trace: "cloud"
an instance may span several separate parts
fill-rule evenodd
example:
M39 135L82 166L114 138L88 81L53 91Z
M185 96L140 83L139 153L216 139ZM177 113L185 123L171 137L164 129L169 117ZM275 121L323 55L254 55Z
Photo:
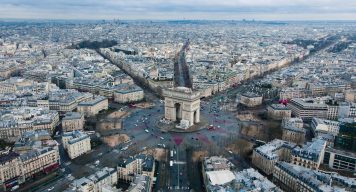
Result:
M185 18L190 19L238 19L242 18L269 19L276 19L280 20L289 19L344 19L351 20L356 18L356 1L352 0L342 0L342 4L339 0L0 0L0 18L24 18L63 19L110 19L114 18L131 19L180 19Z

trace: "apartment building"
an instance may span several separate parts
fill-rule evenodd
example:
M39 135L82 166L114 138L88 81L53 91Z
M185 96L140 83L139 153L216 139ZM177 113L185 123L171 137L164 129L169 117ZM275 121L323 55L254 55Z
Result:
M2 182L1 184L4 189L10 189L14 186L22 183L29 179L41 174L47 174L60 167L60 159L58 147L58 143L55 141L50 139L49 135L43 131L31 131L24 133L23 137L19 138L14 145L13 152L10 152L0 155L0 178Z
M78 105L77 111L83 114L87 117L95 116L97 114L101 111L103 110L107 110L108 108L108 100L106 97L100 96L95 96L90 100L82 102L81 101Z
M217 156L213 156L211 157L205 157L203 162L202 169L203 179L206 190L206 191L211 192L215 190L218 186L221 186L226 184L229 183L235 179L234 172L233 174L232 169L234 166L228 159L221 157Z
M58 150L58 145L57 141L52 139L50 134L45 130L36 130L34 131L30 131L24 132L22 136L17 139L13 147L13 151L19 153L19 154L23 154L34 149L39 149L49 147L55 149L53 150Z
M143 100L144 96L144 94L143 90L139 87L135 85L128 85L124 87L115 91L114 96L114 101L120 103L130 103L139 101Z
M274 139L274 140L266 144L256 148L253 150L252 159L252 164L255 166L267 175L271 175L273 172L274 167L275 163L279 161L283 161L290 162L292 156L291 154L293 149L295 148L296 144L281 140L277 139Z
M333 185L333 181L337 176L330 175L326 174L313 170L300 166L291 164L286 162L277 162L273 174L273 180L282 190L287 191L297 192L301 191L308 192L319 192L342 191L346 191L345 188ZM348 180L355 184L351 184L350 188L352 188L356 183L352 181L352 179L347 178L343 178L343 181Z
M0 77L6 79L12 77L10 76L17 72L18 69L17 68L15 64L8 64L6 65L0 65L1 66L0 69Z
M324 154L326 146L326 141L318 138L311 142L306 143L303 147L296 147L292 150L292 154L291 163L297 165L305 167L310 169L314 169L314 170L318 169L324 158Z
M248 107L255 107L262 104L262 96L259 95L255 93L249 92L245 92L247 93L242 93L240 97L240 101L239 102L243 105L244 105Z
M118 175L118 179L127 182L132 182L134 181L136 176L140 175L144 175L150 177L150 191L153 184L154 173L155 169L155 165L153 156L141 154L135 156L127 159L121 159L118 164L117 169Z
M146 175L137 175L134 180L134 181L130 183L130 187L125 191L130 192L152 192L150 184L152 183L151 180L151 179L153 179Z
M282 104L272 104L267 107L267 111L268 115L270 118L280 120L284 118L290 118L291 116L291 110L284 105Z
M322 118L326 118L327 116L328 108L326 104L320 103L313 99L303 99L295 98L291 100L290 101L287 105L291 110L293 115L299 118L303 119L303 121L310 121L313 117Z
M43 173L47 174L48 173L59 167L60 163L60 158L58 148L46 147L39 149L35 149L25 153L20 156L23 168L23 174L26 179L32 177L36 176L36 174Z
M289 100L295 98L303 98L307 95L306 94L304 90L306 89L301 88L287 87L287 88L280 91L279 94L279 99L285 100L287 99Z
M284 127L292 126L298 128L303 128L303 126L304 124L302 119L300 118L285 118L281 120L283 121L282 122L281 126Z
M356 103L356 89L353 89L345 91L345 99L346 101Z
M114 190L117 188L113 187L117 184L118 181L117 174L117 169L105 167L100 170L89 176L74 180L66 191L93 192L107 192L106 188L110 188Z
M75 131L63 133L62 138L63 147L65 148L70 158L73 159L81 155L86 153L91 150L91 148L90 137L86 134L80 131L77 130Z
M8 153L0 155L0 177L1 185L4 190L9 189L18 184L23 182L24 180L23 175L23 171L22 164L19 158L20 154L13 152L8 152Z
M61 113L64 113L69 112L74 110L78 108L78 103L86 101L92 98L92 94L88 93L82 93L75 90L69 89L60 89L58 90L52 91L48 93L48 95L35 96L29 99L28 101L28 105L34 107L39 107L52 110L55 110Z
M292 125L282 126L282 140L283 140L301 145L304 144L305 141L306 131L304 128L299 128L295 126Z
M34 130L46 130L51 134L59 122L59 114L55 111L32 107L21 107L19 108L15 108L0 110L0 138L10 140L14 140L19 137L21 137L24 132Z
M224 191L270 191L281 192L281 190L275 185L265 177L261 175L258 171L252 168L245 169L238 172L234 170L234 166L228 159L221 157L213 156L211 157L206 157L203 162L202 169L202 173L203 175L205 188L207 192Z
M339 133L339 129L340 123L336 121L329 120L318 118L312 118L311 127L313 132L315 136L319 136L321 132L322 133L331 133L332 135L336 135Z
M67 112L63 118L62 119L62 128L63 132L70 132L76 130L83 130L84 126L84 115L78 112Z

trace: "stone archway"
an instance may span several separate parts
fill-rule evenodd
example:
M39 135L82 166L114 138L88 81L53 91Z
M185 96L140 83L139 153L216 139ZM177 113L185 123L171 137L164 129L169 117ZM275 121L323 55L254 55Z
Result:
M181 107L182 107L180 103L176 103L174 104L175 110L175 115L176 113L175 117L176 116L175 118L177 122L181 122L180 121L182 118L182 111Z
M195 122L200 122L200 93L198 92L192 92L191 89L181 87L179 88L169 89L163 90L163 94L165 98L165 118L172 121L177 121L175 122L181 123L181 119L189 122L189 126L193 126Z
M199 109L195 111L194 111L193 115L194 121L194 123L199 123L200 121L200 109Z

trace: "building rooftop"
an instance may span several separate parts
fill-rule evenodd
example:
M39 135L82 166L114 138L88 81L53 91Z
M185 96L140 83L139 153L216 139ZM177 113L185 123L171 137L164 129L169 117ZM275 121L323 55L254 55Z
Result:
M232 171L228 170L221 170L217 171L207 171L206 173L209 180L209 183L212 185L223 185L230 182L235 179L234 173Z
M50 123L55 120L55 119L58 115L57 111L50 110L37 107L20 107L18 108L10 108L0 109L0 128L16 127L21 126L28 126L45 124Z
M84 115L78 112L67 112L63 118L62 120L68 120L81 119L83 116Z
M58 145L57 141L53 140L47 130L35 130L33 131L27 131L23 133L21 137L17 139L14 145L14 151L21 153L34 149L38 149L46 147L54 147L58 146Z
M120 84L120 85L115 92L119 93L124 94L135 92L143 91L141 87L140 89L140 87L136 85Z
M235 166L227 159L222 157L217 156L213 156L211 157L206 157L203 164L206 171L226 170L229 170Z
M84 101L79 103L78 106L92 106L97 104L107 99L106 97L102 96L97 96L88 101Z
M261 97L263 96L256 94L258 93L250 92L244 92L246 93L242 93L241 95L246 97L253 98L257 97Z
M259 172L252 168L248 168L236 173L235 174L235 178L237 183L240 184L239 189L241 191L250 191L258 189L260 189L260 191L281 191L275 184L270 181L265 177L259 173Z
M87 177L89 179L95 183L99 182L104 179L116 172L116 169L112 168L104 167L104 168L91 175Z
M19 154L15 152L8 152L10 153L2 154L0 156L0 164L3 164L16 158L19 157Z
M71 132L67 132L63 133L62 137L68 137L69 139L68 144L73 144L88 138L90 138L89 135L88 135L81 131L77 130Z
M316 191L327 192L342 191L346 191L346 190L337 186L332 186L332 181L335 176L327 174L314 170L309 169L304 167L280 161L281 162L277 162L275 166L276 166L289 174L295 178L303 182ZM351 178L348 178L344 177L343 180L347 179L349 183L353 183L354 185L355 180Z
M55 150L51 147L43 147L45 148L38 149L34 149L25 153L20 155L20 159L23 161L26 161L37 157L41 155L49 152Z
M295 98L291 99L290 103L292 103L298 106L303 108L318 109L322 109L327 110L327 105L323 103L319 102L315 99L309 98L304 99L298 98Z
M275 139L268 143L266 143L266 144L256 148L255 151L265 157L269 159L274 159L279 158L279 156L277 152L277 150L281 149L283 147L290 148L288 149L293 149L296 145L296 144L282 140L278 139Z
M315 140L311 142L307 142L302 148L298 147L297 147L292 150L292 154L299 157L306 159L316 161L314 162L318 161L326 146L326 141L321 139L315 139Z
M134 156L127 159L119 159L118 166L119 167L125 167L131 163L137 160L142 160L142 170L144 171L151 172L153 170L154 164L154 157L151 155L140 154L135 156Z
M271 104L270 107L275 110L290 110L288 107L282 104Z
M130 187L125 191L130 192L146 192L149 187L150 183L150 177L145 175L136 175L135 179L134 180L130 185Z

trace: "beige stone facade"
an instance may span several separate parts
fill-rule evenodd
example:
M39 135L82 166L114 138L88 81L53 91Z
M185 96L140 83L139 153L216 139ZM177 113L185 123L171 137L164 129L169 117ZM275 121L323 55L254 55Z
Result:
M105 167L93 174L87 177L83 177L79 179L74 180L71 184L68 189L70 190L84 192L107 192L112 191L109 189L117 189L114 186L116 185L118 180L117 176L117 172L115 168L111 168Z
M65 116L62 120L62 126L63 132L68 132L76 130L83 130L84 126L84 115L80 113L70 112L68 114L67 112Z
M8 78L17 71L17 69L15 65L10 65L8 66L4 67L6 68L0 68L0 77L7 79Z
M252 164L262 171L263 172L268 175L271 175L273 172L274 166L277 162L282 160L285 161L289 162L291 158L291 151L295 146L295 144L284 141L282 140L276 139L268 143L253 150L252 159Z
M349 90L345 91L345 100L349 102L356 102L356 91L354 88L353 90Z
M303 127L303 123L302 119L298 118L283 118L281 126L282 128L282 140L283 140L298 144L299 145L303 145L305 141L306 130Z
M86 117L94 116L103 110L107 110L108 108L108 99L104 97L100 96L98 96L88 101L82 102L78 104L78 109L77 107L78 112L83 113Z
M22 161L23 167L23 175L27 178L28 178L39 172L43 171L50 166L59 165L59 162L60 158L58 148L44 148L39 150L31 151L29 152L24 154L20 157Z
M164 91L163 93L165 97L165 118L172 121L176 121L180 122L180 120L185 120L189 121L189 125L191 126L195 124L200 122L200 93L191 91L191 89L182 87L177 87L177 88L165 90Z
M114 93L114 101L120 103L127 103L140 101L144 99L144 93L142 89L137 87L137 88L126 90L119 90Z
M325 141L321 139L316 139L315 141L309 142L302 147L303 148L297 147L293 149L292 154L291 163L296 165L315 170L318 169L324 158L324 156L326 145L326 141Z
M68 132L63 134L62 139L63 146L66 150L70 158L73 159L81 155L86 153L91 150L90 137L87 135L79 131L75 131L71 132Z
M291 116L291 110L284 105L282 104L273 104L267 107L268 116L271 118L280 120L281 119L286 118L290 118Z
M9 180L14 178L19 177L22 175L22 164L17 153L11 152L8 154L4 154L0 156L0 158L7 156L6 160L0 162L0 182L6 185L9 181Z
M241 94L240 98L240 102L241 104L246 106L249 107L255 107L262 104L262 98L263 100L262 96L260 96L250 92L245 93Z
M117 178L120 180L128 182L132 182L134 181L136 176L141 175L148 176L150 179L150 183L148 191L151 191L151 187L153 184L155 168L155 165L153 156L141 154L124 160L122 160L118 163L117 172Z
M305 129L301 128L291 127L283 127L282 130L282 140L283 140L295 143L299 145L300 145L304 144L305 140L305 136L306 132Z
M19 137L21 137L24 132L38 130L46 130L50 133L54 133L53 132L59 121L59 114L54 111L43 110L34 108L24 108L26 109L17 110L16 113L18 113L16 117L17 118L13 118L9 121L2 121L2 117L0 115L0 138L8 140L14 140ZM13 116L13 114L5 114L9 119L9 116Z

